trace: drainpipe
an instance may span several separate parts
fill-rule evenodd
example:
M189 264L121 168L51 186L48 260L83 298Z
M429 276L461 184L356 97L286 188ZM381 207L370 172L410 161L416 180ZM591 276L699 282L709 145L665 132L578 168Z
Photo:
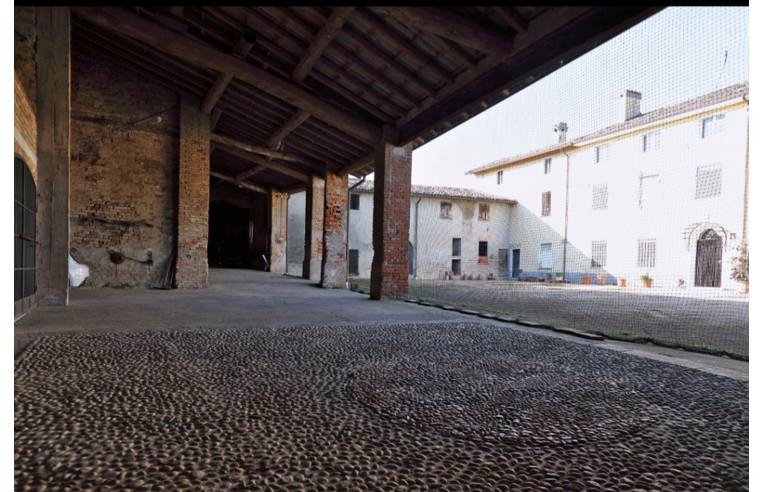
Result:
M420 197L415 203L414 231L414 244L413 273L413 277L417 279L418 263L418 216L419 204L422 198Z
M747 235L748 223L749 179L749 115L747 115L746 142L745 169L744 167L744 195L743 199L744 203L743 216L743 221L742 242L747 242L748 238ZM748 105L748 96L744 96L744 99ZM746 110L748 114L748 109L746 109Z
M570 160L568 152L563 153L566 159L566 175L565 198L564 232L563 253L563 283L566 283L566 263L567 257L568 235L569 207L569 180Z
M349 275L349 250L350 228L350 208L351 194L354 189L364 183L366 179L366 174L357 182L348 189L348 208L346 222L346 280ZM346 281L346 288L349 288L349 283L350 282Z

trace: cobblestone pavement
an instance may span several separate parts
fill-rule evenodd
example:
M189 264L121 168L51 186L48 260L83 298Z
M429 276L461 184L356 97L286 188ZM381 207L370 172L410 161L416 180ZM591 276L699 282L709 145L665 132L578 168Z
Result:
M581 490L586 489L745 490L748 479L748 383L585 345L488 324L486 323L369 324L348 326L195 330L176 332L111 333L40 337L17 359L15 375L15 481L17 490L70 489L103 489L173 490L196 487L211 490L252 488L385 490L453 487L486 490Z
M693 297L689 289L677 290L661 295L653 293L640 293L610 287L582 289L577 286L551 286L523 282L418 280L410 282L410 297L510 315L535 321L600 333L613 338L642 342L655 341L678 345L685 348L714 352L725 352L736 356L749 357L749 304L747 298L735 297L717 290L717 298L710 294L705 298ZM367 288L368 280L353 280L362 288Z

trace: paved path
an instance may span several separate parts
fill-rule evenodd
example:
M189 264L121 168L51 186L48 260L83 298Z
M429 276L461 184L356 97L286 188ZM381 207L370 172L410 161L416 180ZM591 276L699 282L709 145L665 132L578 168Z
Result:
M200 330L115 333L40 338L25 351L17 365L15 392L16 490L40 490L44 488L170 490L195 487L210 490L236 490L271 487L277 490L296 490L306 486L353 490L381 490L454 487L481 490L525 490L583 489L740 490L748 481L748 383L550 337L479 323L436 322L432 323Z

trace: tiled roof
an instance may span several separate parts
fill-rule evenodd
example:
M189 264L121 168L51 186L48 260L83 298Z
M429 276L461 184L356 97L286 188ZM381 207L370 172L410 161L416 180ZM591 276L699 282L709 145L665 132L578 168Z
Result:
M439 186L419 185L412 184L411 189L411 195L415 197L423 197L452 199L507 203L513 205L517 204L517 201L503 197L465 188ZM353 192L366 193L373 193L374 189L374 184L373 180L366 180L361 184L352 190ZM352 186L359 181L350 179L350 186Z
M677 104L660 108L623 122L609 126L565 143L559 143L522 154L497 160L470 170L466 174L474 174L494 168L510 164L566 148L575 146L575 144L602 137L670 118L744 96L748 96L750 84L746 81L741 83L735 84Z

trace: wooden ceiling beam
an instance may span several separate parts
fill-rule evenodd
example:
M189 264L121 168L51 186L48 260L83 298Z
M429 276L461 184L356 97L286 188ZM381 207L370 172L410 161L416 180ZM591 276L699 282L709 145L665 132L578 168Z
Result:
M528 23L512 6L497 6L492 8L496 13L518 33L523 33L528 31Z
M305 182L309 182L309 175L285 165L271 161L256 154L223 144L219 144L215 147L225 152L256 164L297 180Z
M315 61L319 59L353 12L356 7L348 6L335 8L320 30L315 34L308 47L295 67L292 74L292 79L299 83L303 81L314 65Z
M252 183L246 182L241 182L236 180L236 178L227 175L223 173L211 170L210 175L217 178L222 180L236 185L237 187L242 188L258 193L269 194L268 190Z
M201 108L204 113L211 114L212 110L215 106L233 78L232 73L223 73L221 72L202 102ZM250 36L244 35L239 40L234 50L234 56L242 59L246 59L246 57L254 45L254 43Z
M210 141L217 143L242 150L246 152L262 155L271 158L294 162L304 162L304 160L300 157L277 151L268 148L250 144L233 139L219 134L213 133L210 137Z
M197 65L220 72L230 72L234 76L291 105L307 111L312 115L368 143L373 143L379 140L381 131L379 127L358 116L336 108L298 86L271 74L262 69L237 58L219 51L202 42L173 32L126 10L106 7L74 7L74 11L84 18L108 30L136 39L167 53Z
M382 12L418 29L430 32L463 45L485 53L509 52L513 51L513 42L511 38L473 21L438 7L376 7L378 11Z

